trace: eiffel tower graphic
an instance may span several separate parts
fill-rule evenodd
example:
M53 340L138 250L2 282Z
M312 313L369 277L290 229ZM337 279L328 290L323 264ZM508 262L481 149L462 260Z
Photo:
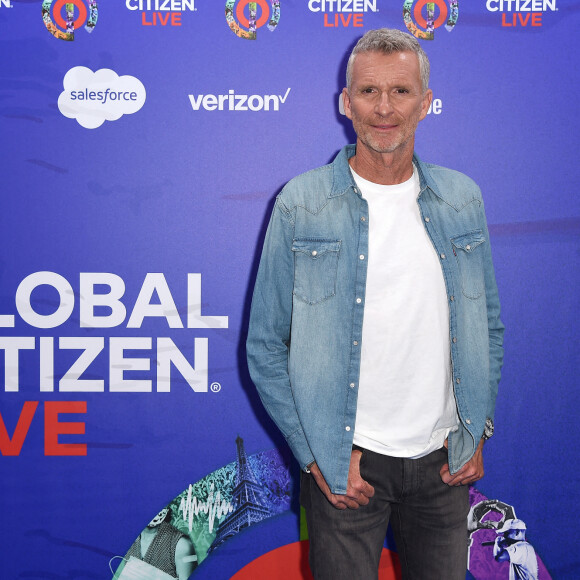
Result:
M237 466L236 485L233 492L232 503L234 510L220 525L215 538L208 551L210 553L225 541L247 527L269 517L271 513L267 505L267 501L263 486L257 482L256 477L250 465L245 451L243 439L238 435L236 439L237 451Z

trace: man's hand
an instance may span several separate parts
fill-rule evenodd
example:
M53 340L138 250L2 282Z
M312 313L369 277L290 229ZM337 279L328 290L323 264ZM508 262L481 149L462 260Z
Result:
M443 482L451 486L468 485L482 478L484 474L483 459L482 452L484 441L482 438L473 456L459 471L452 475L450 472L448 463L444 464L440 471L440 475Z
M330 489L321 472L316 463L312 464L309 469L317 484L328 500L335 508L342 510L347 509L357 509L362 505L367 505L374 494L374 487L361 478L359 465L362 452L358 450L353 450L351 454L347 486L347 491L345 495L335 494L331 493Z

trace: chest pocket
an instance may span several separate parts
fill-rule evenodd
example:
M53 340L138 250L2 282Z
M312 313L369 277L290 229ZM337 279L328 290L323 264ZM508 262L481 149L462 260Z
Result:
M338 263L341 241L324 239L308 238L298 238L293 240L292 249L294 256L295 269L293 294L297 297L309 304L315 304L323 301L335 295L336 291L336 286Z
M475 299L479 297L485 290L485 286L483 268L483 256L485 239L482 230L475 230L450 239L458 262L460 273L463 294L468 298Z

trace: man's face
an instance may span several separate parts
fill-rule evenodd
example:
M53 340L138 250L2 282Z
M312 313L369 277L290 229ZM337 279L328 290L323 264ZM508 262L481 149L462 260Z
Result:
M346 116L351 119L358 138L358 144L368 149L370 153L412 153L414 144L414 135L419 121L426 116L433 94L429 89L423 94L417 55L413 52L406 51L387 54L376 52L358 53L353 64L351 87L343 90L344 103Z

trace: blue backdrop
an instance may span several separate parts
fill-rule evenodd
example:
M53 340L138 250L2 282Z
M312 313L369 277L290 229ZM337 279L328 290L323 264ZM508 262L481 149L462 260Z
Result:
M110 578L109 559L124 554L151 517L196 481L237 460L236 436L242 437L249 457L277 447L290 466L289 487L297 475L282 439L262 409L245 367L244 342L258 251L275 194L292 176L328 162L355 134L336 108L350 48L367 29L387 26L405 30L403 0L258 2L255 38L242 38L229 27L249 28L250 2L213 0L96 2L74 0L70 19L63 1L0 0L0 118L2 182L0 204L0 357L5 372L0 382L0 509L4 516L0 537L2 578ZM506 331L506 354L497 407L496 434L485 447L486 477L476 486L483 495L508 503L527 524L528 537L553 579L580 577L577 516L579 372L578 293L580 257L580 197L573 186L580 176L574 150L579 129L577 113L578 64L572 37L578 31L580 4L574 0L460 0L457 22L450 32L435 19L433 38L420 40L432 63L431 87L439 103L419 126L416 151L422 159L462 171L478 181L484 195ZM212 551L193 576L227 579L260 555L300 539L296 493L283 510ZM422 1L408 3L416 30L428 28L428 5ZM434 3L435 17L454 8L440 0Z

